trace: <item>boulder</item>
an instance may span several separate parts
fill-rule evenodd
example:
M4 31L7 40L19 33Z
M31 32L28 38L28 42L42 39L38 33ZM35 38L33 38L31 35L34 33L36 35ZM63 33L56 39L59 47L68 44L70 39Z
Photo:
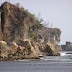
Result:
M8 47L6 42L4 41L0 41L0 57L1 55L4 59L4 57L8 57L9 47Z
M49 42L48 42L46 46L46 50L45 48L46 52L48 52L48 55L53 56L53 55L57 55L57 53L54 46Z

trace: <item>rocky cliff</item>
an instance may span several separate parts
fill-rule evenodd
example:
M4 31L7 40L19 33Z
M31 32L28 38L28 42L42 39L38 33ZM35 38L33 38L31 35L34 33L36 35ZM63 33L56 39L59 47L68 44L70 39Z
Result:
M58 43L60 40L60 35L61 31L59 29L55 28L51 29L53 28L44 27L41 23L34 15L30 13L26 10L24 8L20 8L17 6L11 4L7 2L6 2L2 4L0 8L1 9L0 16L1 16L0 19L0 59L2 60L3 58L10 59L17 59L21 58L19 59L30 58L38 58L38 56L42 54L43 55L57 55L57 53L55 47Z
M0 14L0 41L3 40L3 36L1 28L1 12Z

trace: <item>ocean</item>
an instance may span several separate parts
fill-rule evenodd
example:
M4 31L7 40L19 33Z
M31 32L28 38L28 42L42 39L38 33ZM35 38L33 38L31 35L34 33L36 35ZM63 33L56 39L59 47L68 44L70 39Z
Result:
M71 56L66 55L68 56L47 56L41 57L41 60L30 60L26 59L22 60L14 61L0 62L0 72L72 72L72 56L70 55Z

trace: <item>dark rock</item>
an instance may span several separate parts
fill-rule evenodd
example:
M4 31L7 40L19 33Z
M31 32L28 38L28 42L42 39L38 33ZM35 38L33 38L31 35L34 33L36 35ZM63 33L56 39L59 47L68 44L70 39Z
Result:
M0 15L0 41L4 40L3 39L3 35L1 27L1 12Z

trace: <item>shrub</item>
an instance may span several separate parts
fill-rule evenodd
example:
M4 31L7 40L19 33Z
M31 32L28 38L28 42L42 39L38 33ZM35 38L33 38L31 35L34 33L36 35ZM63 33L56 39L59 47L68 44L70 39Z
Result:
M20 5L18 2L17 4L18 8Z

